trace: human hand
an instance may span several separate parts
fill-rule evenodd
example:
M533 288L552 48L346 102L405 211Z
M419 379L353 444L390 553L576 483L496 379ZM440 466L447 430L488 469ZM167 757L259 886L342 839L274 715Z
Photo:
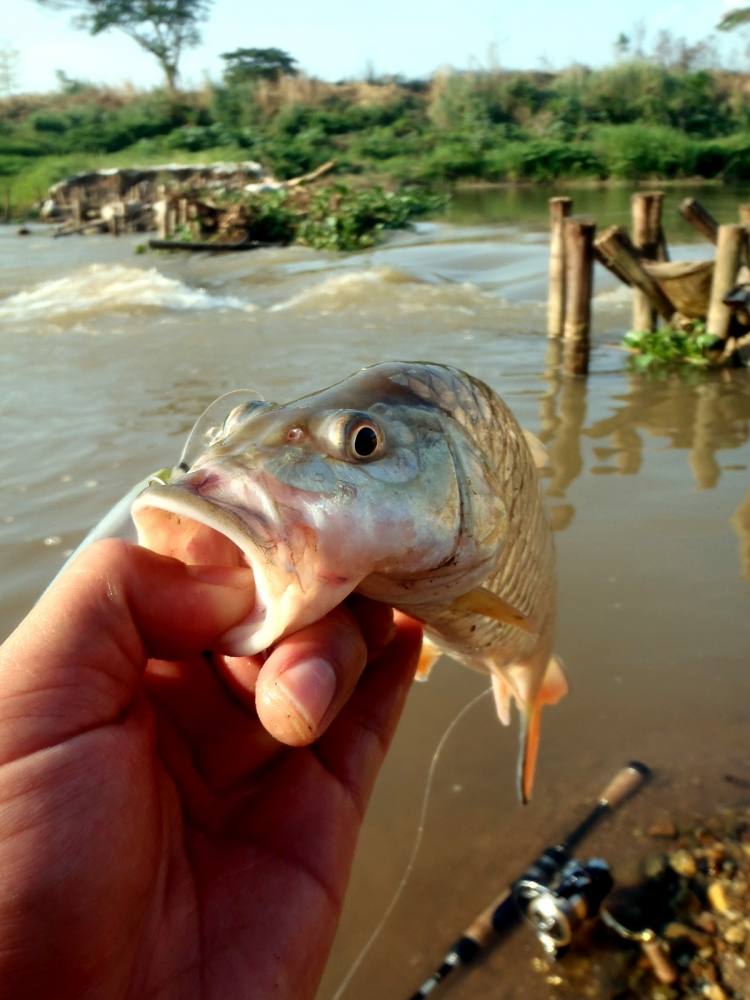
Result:
M364 809L411 683L421 641L418 625L362 600L351 611L342 608L279 643L267 660L202 655L218 636L248 613L254 601L251 571L191 567L121 542L107 541L88 549L52 587L0 651L0 998L222 998L312 998L332 942Z

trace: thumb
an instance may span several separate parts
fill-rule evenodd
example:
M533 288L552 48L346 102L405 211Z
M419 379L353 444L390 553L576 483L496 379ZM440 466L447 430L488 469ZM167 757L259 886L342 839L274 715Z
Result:
M188 567L178 561L117 540L105 540L89 547L55 583L0 649L0 733L4 719L23 714L30 734L37 725L48 728L47 742L60 738L64 730L69 733L100 724L126 710L139 688L148 657L173 659L201 651L250 612L255 600L252 571L242 568Z

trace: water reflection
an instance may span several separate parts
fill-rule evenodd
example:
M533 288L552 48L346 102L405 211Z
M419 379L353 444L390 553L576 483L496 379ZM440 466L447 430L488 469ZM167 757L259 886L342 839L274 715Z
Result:
M730 523L739 540L739 557L742 577L750 582L750 489L747 494L730 519Z
M743 447L750 437L750 385L746 371L676 374L655 378L636 373L626 376L626 392L604 398L595 394L596 406L592 405L592 395L602 388L601 380L566 377L560 372L560 343L552 342L549 346L543 378L547 385L539 400L540 437L547 447L551 463L542 473L554 531L564 531L573 521L575 508L566 496L571 486L582 474L634 476L641 472L645 454L665 448L685 452L690 475L698 491L716 488L724 470L743 471L745 463L721 463L720 452ZM743 575L750 580L750 492L731 517L731 524L740 540L740 558ZM664 438L664 444L649 442L648 438ZM600 416L602 404L611 411Z

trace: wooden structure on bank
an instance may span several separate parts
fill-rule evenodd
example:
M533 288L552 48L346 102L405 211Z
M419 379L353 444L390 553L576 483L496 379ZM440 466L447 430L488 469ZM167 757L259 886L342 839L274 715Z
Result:
M547 324L549 338L561 338L564 370L570 374L585 374L588 370L592 280L595 259L633 290L632 330L655 331L660 320L676 329L688 329L695 320L705 322L707 331L717 338L717 360L722 363L738 357L739 350L750 345L750 205L739 206L740 223L721 226L694 198L683 199L679 211L715 248L715 259L695 262L670 261L662 223L663 192L637 192L632 195L632 236L621 226L609 226L597 235L594 221L573 217L571 197L550 198L550 246Z
M224 163L185 165L163 165L157 167L93 171L66 179L51 187L41 213L43 218L60 223L53 236L108 232L115 236L128 232L157 231L161 241L170 241L179 233L185 249L190 241L185 239L186 234L194 234L194 243L227 233L227 247L233 243L251 244L251 239L238 214L242 201L227 205L226 195L250 195L272 191L294 189L307 184L330 172L336 166L332 160L310 173L284 181L277 180L264 172L259 163L248 161L240 163Z

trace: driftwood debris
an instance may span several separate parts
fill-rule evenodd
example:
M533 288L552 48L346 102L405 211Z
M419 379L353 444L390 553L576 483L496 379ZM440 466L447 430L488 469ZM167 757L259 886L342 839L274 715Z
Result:
M163 239L149 239L147 244L150 249L158 250L203 252L212 253L247 251L270 246L274 244L248 240L232 243L223 243L204 241L187 241Z
M655 279L642 267L640 255L625 230L619 226L610 226L597 237L595 244L598 259L620 279L643 294L653 309L666 320L670 321L675 311L674 306Z
M715 245L717 242L718 222L695 198L686 198L681 203L679 207L680 214L710 242Z
M311 172L283 182L278 182L278 186L283 189L294 188L306 184L311 183L334 170L337 165L336 160L329 160Z

